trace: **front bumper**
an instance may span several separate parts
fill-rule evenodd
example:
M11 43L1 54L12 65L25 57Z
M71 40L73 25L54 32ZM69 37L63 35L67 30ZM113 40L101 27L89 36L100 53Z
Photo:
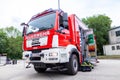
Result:
M23 57L25 57L25 55L29 55L30 56L26 58L27 62L34 63L40 63L38 62L42 63L40 62L45 63L65 63L69 61L69 55L66 50L66 48L51 48L53 49L42 50L41 52L37 53L32 53L31 51L23 52L23 54L24 52Z

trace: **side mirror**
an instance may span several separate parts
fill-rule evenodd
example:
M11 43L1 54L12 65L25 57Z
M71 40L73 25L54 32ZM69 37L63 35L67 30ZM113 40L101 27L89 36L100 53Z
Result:
M19 24L22 26L23 26L26 24L24 23Z
M28 26L28 24L24 23L19 24L22 26Z
M63 20L63 25L65 28L68 27L68 14L67 13L63 13L63 18L62 16Z
M25 35L26 31L25 25L23 28L22 37Z
M26 31L26 27L24 27L29 25L28 24L22 23L19 25L24 26L23 29L22 36L23 37L25 35Z

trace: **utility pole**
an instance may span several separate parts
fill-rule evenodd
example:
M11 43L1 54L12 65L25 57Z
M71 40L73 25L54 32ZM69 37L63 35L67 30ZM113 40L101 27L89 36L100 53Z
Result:
M58 8L60 11L60 0L58 0Z

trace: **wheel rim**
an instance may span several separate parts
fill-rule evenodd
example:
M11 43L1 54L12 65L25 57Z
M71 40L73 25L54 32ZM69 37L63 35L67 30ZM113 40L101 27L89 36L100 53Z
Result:
M78 63L76 59L74 59L73 62L73 68L75 72L78 70Z

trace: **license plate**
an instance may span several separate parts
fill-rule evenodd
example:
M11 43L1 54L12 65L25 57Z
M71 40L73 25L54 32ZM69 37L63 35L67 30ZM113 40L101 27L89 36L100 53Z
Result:
M33 56L31 57L39 57L41 56L37 53L35 53L31 55Z

